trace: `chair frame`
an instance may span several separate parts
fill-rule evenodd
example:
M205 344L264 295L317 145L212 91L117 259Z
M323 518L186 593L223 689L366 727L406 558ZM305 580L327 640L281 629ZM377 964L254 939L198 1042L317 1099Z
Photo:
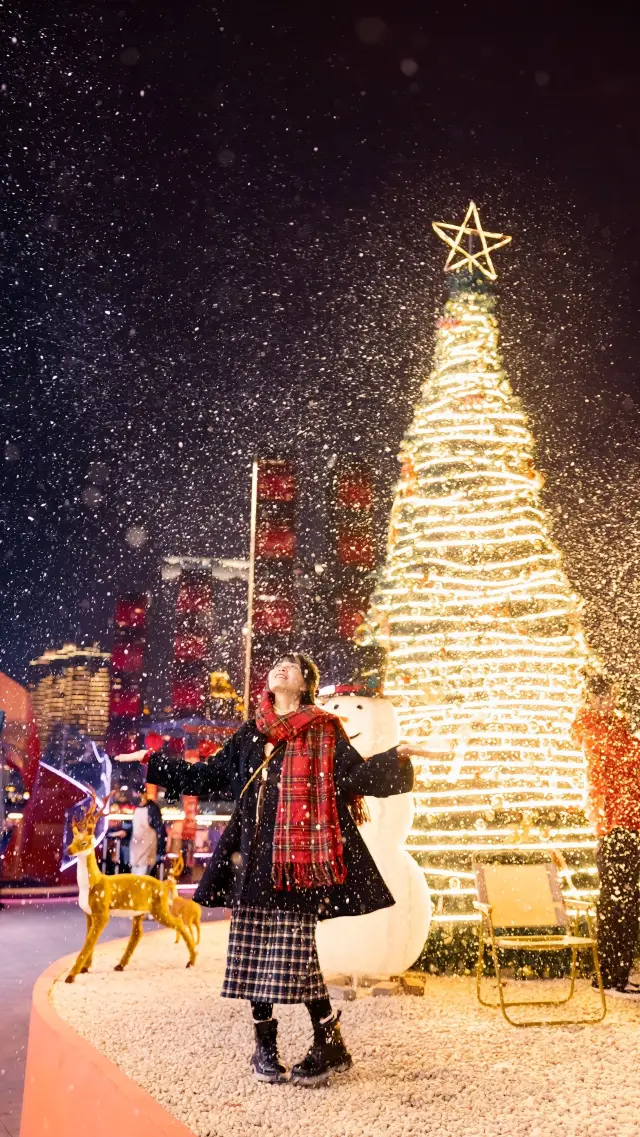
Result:
M491 1009L500 1009L503 1016L508 1023L516 1027L528 1027L554 1025L587 1025L601 1022L606 1015L607 1007L593 925L594 910L590 902L571 897L564 898L558 886L554 891L554 901L562 907L570 935L496 935L492 919L492 905L474 900L474 907L481 915L478 957L476 972L476 993L480 1004ZM498 953L505 950L558 951L571 949L571 965L569 991L565 997L559 999L537 1000L506 1000ZM574 997L578 954L585 951L591 951L601 1005L599 1015L585 1018L543 1018L533 1021L519 1021L508 1014L508 1007L540 1007L563 1006ZM484 948L487 938L491 949L498 991L498 1002L490 1002L482 997L482 982L484 967ZM581 916L586 919L588 936L578 935L577 923ZM553 862L549 861L552 872L551 884L557 883ZM474 870L478 876L479 863L474 861Z

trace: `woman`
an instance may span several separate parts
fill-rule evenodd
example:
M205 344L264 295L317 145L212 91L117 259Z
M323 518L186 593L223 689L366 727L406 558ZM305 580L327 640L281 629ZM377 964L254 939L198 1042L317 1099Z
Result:
M412 790L413 778L409 746L401 745L365 761L348 742L338 719L314 705L319 673L311 660L297 651L276 661L254 719L245 723L210 762L191 765L160 753L150 758L147 781L164 786L174 795L184 793L233 798L238 802L194 897L207 906L231 906L232 914L223 997L248 999L252 1007L256 1047L250 1063L256 1079L273 1083L287 1080L287 1070L279 1061L273 1004L305 1002L313 1024L314 1042L304 1059L292 1067L291 1080L302 1085L316 1085L352 1065L319 966L315 941L316 920L367 913L395 903L358 831L356 821L363 818L362 795L389 796Z
M155 869L158 847L157 817L151 817L153 806L159 814L159 809L156 804L149 801L146 793L142 791L139 795L139 802L133 813L130 846L130 859L131 873L138 875L149 875Z

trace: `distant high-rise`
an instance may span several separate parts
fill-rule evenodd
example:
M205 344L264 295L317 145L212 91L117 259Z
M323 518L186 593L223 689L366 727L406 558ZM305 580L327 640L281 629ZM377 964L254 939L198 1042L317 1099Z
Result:
M145 700L153 716L185 718L195 715L224 718L231 705L228 701L229 692L236 699L235 690L242 685L243 646L242 628L246 615L246 583L249 562L209 557L173 554L162 558L160 565L160 586L153 591L149 614L148 657L145 662L147 677ZM231 686L223 695L220 685L222 675L226 675ZM226 714L219 715L216 709L222 697Z
M149 598L146 592L127 592L118 595L115 600L114 613L114 635L111 662L111 685L109 727L106 748L110 756L134 751L138 748L140 727L142 721L145 680L144 668L146 645Z
M109 670L110 654L100 650L97 644L89 647L79 647L73 643L66 643L59 649L49 649L39 658L30 662L29 688L41 744L45 749L54 725L59 723L75 727L98 742L104 742L109 720L110 680Z
M263 690L269 668L278 656L295 645L298 619L296 588L296 560L297 548L296 517L298 484L296 462L282 458L262 458L258 464L256 543L255 552L255 591L253 611L253 644L250 695L250 707L255 707Z
M374 528L375 489L372 469L355 455L346 454L339 457L334 467L330 493L329 555L328 580L332 594L328 607L332 622L330 637L333 657L345 673L340 678L345 679L349 671L354 678L362 667L361 653L353 641L354 634L364 621L374 583L377 553Z

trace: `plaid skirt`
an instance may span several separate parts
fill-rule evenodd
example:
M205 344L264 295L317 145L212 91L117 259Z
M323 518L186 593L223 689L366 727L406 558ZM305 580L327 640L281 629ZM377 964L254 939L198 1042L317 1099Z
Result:
M315 937L317 918L314 913L299 913L238 905L232 911L225 976L221 992L221 997L246 999L256 1002L298 1003L326 997L328 993L319 965Z

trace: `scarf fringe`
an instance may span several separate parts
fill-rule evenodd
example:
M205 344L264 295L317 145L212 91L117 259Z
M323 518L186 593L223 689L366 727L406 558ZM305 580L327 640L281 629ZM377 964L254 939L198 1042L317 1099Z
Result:
M307 863L277 863L272 866L272 876L276 889L290 890L294 888L315 888L345 883L347 872L342 855L334 860L315 864Z
M347 804L352 817L356 825L359 827L363 825L367 822L371 821L371 814L365 799L361 796L357 796L350 799Z

